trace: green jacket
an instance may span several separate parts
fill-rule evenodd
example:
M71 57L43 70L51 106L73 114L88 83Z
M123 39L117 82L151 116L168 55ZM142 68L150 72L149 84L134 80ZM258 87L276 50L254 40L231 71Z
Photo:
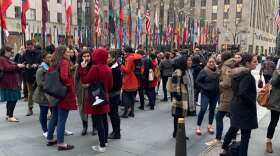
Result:
M33 100L36 104L37 103L42 106L48 106L49 104L48 100L47 99L43 90L43 84L45 79L45 75L47 71L45 70L41 67L40 66L36 72L36 78L37 88L36 88L34 93L33 96Z
M271 81L272 85L272 90L270 94L268 107L267 108L271 110L273 110L279 112L280 112L280 95L279 97L280 93L280 76L278 72L276 71L274 71L273 76Z

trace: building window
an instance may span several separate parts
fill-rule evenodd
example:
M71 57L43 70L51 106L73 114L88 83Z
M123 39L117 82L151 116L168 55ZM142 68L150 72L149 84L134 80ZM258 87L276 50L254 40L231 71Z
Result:
M190 3L190 5L191 7L195 7L195 0L191 0Z
M206 7L206 0L201 0L201 7Z
M51 22L50 13L50 11L48 11L48 21Z
M57 21L58 23L62 23L62 13L57 13Z
M17 6L15 6L15 18L21 18L21 7Z
M61 4L62 0L56 0L58 1L56 2Z
M224 19L229 19L229 11L230 5L224 5Z
M218 0L212 0L212 5L214 6L218 5Z
M201 19L206 19L206 9L201 9L200 14Z
M241 19L242 15L242 4L237 4L236 7L236 18L237 18Z
M243 0L237 0L237 4L242 4L243 2Z
M36 20L36 9L30 9L29 13L30 11L30 20Z
M218 6L216 5L214 6L212 6L212 20L217 20L217 16Z
M224 4L227 5L231 4L230 3L230 0L224 0Z

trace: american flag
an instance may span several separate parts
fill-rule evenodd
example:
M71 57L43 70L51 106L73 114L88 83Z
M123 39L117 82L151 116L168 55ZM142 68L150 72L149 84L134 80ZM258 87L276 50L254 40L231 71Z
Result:
M101 25L100 20L100 11L99 4L99 0L95 0L95 16L96 22L95 20L96 24L95 22L97 36L100 36L101 34L101 32L100 23Z
M149 34L150 34L151 24L150 16L150 12L151 11L147 10L146 15L146 33Z
M280 9L276 12L275 19L276 24L279 28L280 24Z

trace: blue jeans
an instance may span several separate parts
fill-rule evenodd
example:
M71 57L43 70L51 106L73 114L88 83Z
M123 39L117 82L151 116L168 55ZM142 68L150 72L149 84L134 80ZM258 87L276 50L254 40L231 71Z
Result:
M208 104L209 106L209 120L208 124L211 125L212 125L214 118L215 114L215 110L218 99L218 96L216 96L210 97L203 94L201 94L201 106L200 111L198 115L197 125L200 126L201 126L201 124L203 120L206 110L207 112Z
M40 111L39 122L40 120L41 127L44 133L48 131L47 124L47 116L49 108L48 106L41 106L40 104Z
M223 131L223 118L226 116L227 112L218 111L216 115L216 132L217 130L216 134L216 138L217 140L221 140Z
M149 100L149 104L151 108L154 108L156 100L156 95L155 88L148 88L147 91L147 95Z
M56 127L57 129L57 143L60 144L64 143L64 137L65 127L69 112L69 110L59 108L55 107L53 107L52 110L52 114L51 119L48 125L48 133L47 140L49 141L53 140L53 134Z

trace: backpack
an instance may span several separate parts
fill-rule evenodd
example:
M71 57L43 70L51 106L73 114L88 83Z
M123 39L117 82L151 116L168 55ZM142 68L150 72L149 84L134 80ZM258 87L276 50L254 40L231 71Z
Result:
M227 152L227 156L238 156L239 154L240 146L240 142L234 142L230 144L229 147L228 151Z
M135 64L134 73L137 78L137 79L141 79L142 78L142 74L141 69L143 64L141 59L136 59L138 60L134 60L134 66Z

